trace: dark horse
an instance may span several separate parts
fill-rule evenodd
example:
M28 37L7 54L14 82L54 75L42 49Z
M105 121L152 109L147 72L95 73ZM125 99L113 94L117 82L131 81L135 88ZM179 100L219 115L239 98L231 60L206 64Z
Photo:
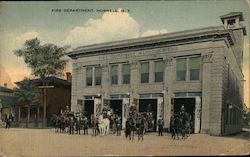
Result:
M170 125L170 130L172 135L172 139L177 139L175 138L179 139L178 133L179 134L181 134L183 140L184 138L184 141L187 137L187 133L188 134L190 133L189 129L190 131L190 122L188 113L184 112L182 113L180 113L171 118Z
M54 125L55 128L55 132L59 132L61 123L61 121L60 117L55 114L53 114L50 119L50 121L53 127Z
M139 142L141 140L142 142L144 138L145 126L145 121L144 117L140 117L142 118L139 118L136 125L137 125L138 140Z
M136 122L134 118L130 117L126 122L126 126L125 133L126 138L129 137L129 140L134 140L134 135L137 130L136 126Z
M93 114L91 116L92 132L92 136L98 136L99 132L100 132L98 127L99 123L98 121L99 121L97 117Z

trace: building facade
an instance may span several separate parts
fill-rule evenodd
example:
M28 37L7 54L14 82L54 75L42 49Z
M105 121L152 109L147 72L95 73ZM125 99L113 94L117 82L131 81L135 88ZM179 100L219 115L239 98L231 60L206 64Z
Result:
M76 112L82 109L89 114L94 114L104 106L109 106L115 110L122 118L122 123L124 128L130 106L134 106L140 112L148 112L152 113L155 121L161 117L164 117L164 127L169 128L171 116L178 112L182 104L192 117L194 128L194 133L207 133L211 135L225 135L241 131L241 119L243 100L243 76L242 72L243 52L243 38L246 33L245 28L240 23L243 19L242 13L237 12L233 12L220 17L224 26L210 27L185 31L127 40L92 45L79 47L68 53L68 56L73 59L72 86L71 97L71 110Z

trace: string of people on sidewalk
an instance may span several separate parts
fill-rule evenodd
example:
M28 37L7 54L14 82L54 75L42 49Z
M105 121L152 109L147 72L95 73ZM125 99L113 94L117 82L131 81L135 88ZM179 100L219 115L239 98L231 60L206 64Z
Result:
M77 115L72 112L68 111L61 112L60 116L54 115L52 122L55 127L55 132L74 134L81 134L82 128L84 132L83 135L89 135L89 131L90 127L92 131L92 136L102 136L112 134L116 134L117 136L121 136L122 128L122 118L118 114L113 112L111 108L111 110L104 110L96 114L97 115L92 114L89 118L83 114L79 114ZM143 141L146 132L149 125L148 120L147 114L143 113L140 113L135 110L130 110L127 118L125 124L124 132L126 139L134 140L136 134L138 137L138 141ZM186 112L184 106L182 106L179 112L171 117L170 122L170 126L168 130L171 134L171 139L179 139L180 134L184 140L188 138L192 131L193 126L192 125L191 115ZM158 136L163 136L164 128L164 122L163 117L160 116L156 123L157 126Z

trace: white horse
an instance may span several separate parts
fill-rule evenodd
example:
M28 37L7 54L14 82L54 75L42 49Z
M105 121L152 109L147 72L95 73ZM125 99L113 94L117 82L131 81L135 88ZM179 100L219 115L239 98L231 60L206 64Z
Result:
M103 118L103 115L100 115L98 119L99 121L98 127L99 127L100 134L101 136L106 135L110 134L109 133L110 124L110 120L107 118Z

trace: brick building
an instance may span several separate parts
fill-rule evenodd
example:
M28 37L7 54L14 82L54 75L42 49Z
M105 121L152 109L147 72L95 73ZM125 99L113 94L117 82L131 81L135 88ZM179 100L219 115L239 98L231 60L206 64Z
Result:
M206 133L212 135L224 135L239 132L242 126L243 84L243 75L242 71L244 34L246 35L245 27L240 22L244 20L241 12L232 12L220 17L224 26L210 27L158 35L134 39L104 43L79 47L68 53L68 56L73 59L73 64L71 102L71 110L75 111L83 109L88 115L97 113L99 103L101 107L107 105L114 109L122 118L122 123L124 128L130 106L134 105L139 112L152 112L155 122L161 115L164 119L164 127L169 129L170 118L173 114L179 111L182 104L192 117L195 133Z
M13 89L8 88L7 85L5 84L6 86L0 86L0 122L1 120L5 121L6 116L12 114L13 111L13 107L16 103L16 97L13 96Z

